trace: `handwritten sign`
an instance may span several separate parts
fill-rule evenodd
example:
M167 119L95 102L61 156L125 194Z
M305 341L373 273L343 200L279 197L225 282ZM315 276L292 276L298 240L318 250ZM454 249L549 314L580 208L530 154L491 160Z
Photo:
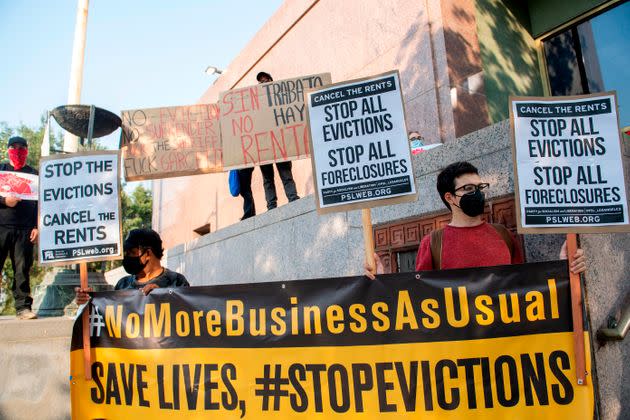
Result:
M317 193L317 206L320 213L393 204L417 199L406 127L398 72L391 72L364 79L343 82L308 92L306 96L313 154L313 169Z
M47 265L67 264L82 261L98 261L122 258L119 182L119 174L120 160L118 151L99 151L68 155L58 155L42 158L40 166L40 191L39 224L40 237L39 256L40 264Z
M519 210L518 232L573 233L628 231L628 205L621 152L616 100L614 93L549 98L511 97L511 113L513 146L517 179L517 197Z
M120 146L123 153L123 161L126 181L154 179L218 172L222 171L222 152L220 143L219 108L217 104L198 104L194 105L122 111L122 130Z
M39 180L38 175L11 171L0 171L0 196L5 197L14 196L26 200L38 200L38 188Z
M310 156L304 101L304 91L331 84L330 73L325 73L277 81L236 89L221 93L219 101L221 115L220 119L222 143L224 158L223 164L226 169L250 167L262 164L306 158Z

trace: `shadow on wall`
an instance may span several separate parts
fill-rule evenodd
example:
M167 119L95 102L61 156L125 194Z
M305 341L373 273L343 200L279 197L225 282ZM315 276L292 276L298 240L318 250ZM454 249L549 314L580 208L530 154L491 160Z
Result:
M492 122L496 122L509 118L509 95L543 96L543 92L538 57L529 30L530 25L528 8L524 3L511 0L477 0L476 4L480 43L481 58L483 64L486 93L488 100L489 115Z
M433 66L429 26L424 24L427 20L426 12L420 11L416 16L413 23L402 37L394 60L395 66L399 71L403 90L403 99L407 110L406 114L408 129L418 130L429 143L440 143L441 129L438 114L439 110L436 98L436 90L437 78ZM425 109L430 104L436 106L435 113L436 117L431 119L432 113L425 115Z
M447 27L433 28L434 40L424 11L420 11L416 18L416 23L409 28L402 39L395 62L401 73L402 82L405 87L405 102L408 108L412 110L414 101L419 100L426 106L431 103L436 109L430 111L436 116L430 121L424 116L415 117L412 111L407 116L410 128L419 130L431 143L439 142L445 129L439 125L445 123L440 120L440 97L439 90L446 87L451 89L451 97L456 137L461 136L489 125L483 79L478 57L473 46L462 33ZM441 45L446 46L446 59L449 76L448 86L441 84L436 66L440 65L439 58ZM473 25L475 20L473 13L455 6L450 12L457 20L456 24ZM437 127L426 127L425 124L435 124ZM444 43L440 42L442 35ZM420 110L426 112L426 108ZM430 94L431 98L425 96Z

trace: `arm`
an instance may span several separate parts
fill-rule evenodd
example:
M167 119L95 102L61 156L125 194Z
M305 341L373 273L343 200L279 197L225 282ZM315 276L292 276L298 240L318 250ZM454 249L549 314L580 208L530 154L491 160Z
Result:
M433 270L433 260L431 252L431 235L426 235L422 240L417 254L416 261L416 271L420 271Z
M7 196L9 197L0 197L0 204L4 205L6 207L10 207L12 208L16 206L21 200L22 199L17 197L11 196Z
M583 248L578 248L575 253L572 261L570 264L569 269L572 273L576 274L580 274L586 270L586 259ZM566 239L561 248L559 259L568 259L567 250L567 245Z
M93 289L89 287L84 289L85 288L75 287L75 300L77 304L78 305L82 305L88 302L90 298L89 293L93 291Z
M384 274L384 267L380 258L378 254L374 253L375 268L373 271L367 261L365 261L364 266L364 275L368 277L369 279L374 280L376 279L376 275Z
M510 232L511 238L512 238L513 250L511 262L513 264L522 264L525 262L523 248L520 239L515 235Z

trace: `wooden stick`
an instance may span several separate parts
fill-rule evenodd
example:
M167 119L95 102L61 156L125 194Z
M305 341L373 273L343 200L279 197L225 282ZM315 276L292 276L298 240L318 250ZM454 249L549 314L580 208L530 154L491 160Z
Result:
M573 335L575 358L575 362L577 381L577 385L586 385L586 373L585 350L583 324L583 314L582 307L583 305L580 275L569 271L571 296L573 331ZM569 265L573 262L574 256L577 250L577 236L574 232L567 234L567 252Z
M88 307L84 308L82 316L83 342L84 367L85 379L90 380L92 379L91 372L91 349L90 340L89 317L89 304ZM79 264L80 270L80 284L82 289L88 289L88 280L87 263L82 262Z
M371 208L362 209L362 215L363 233L365 249L365 256L366 262L370 268L373 273L376 273L375 261L374 256L374 243L372 227L371 216Z

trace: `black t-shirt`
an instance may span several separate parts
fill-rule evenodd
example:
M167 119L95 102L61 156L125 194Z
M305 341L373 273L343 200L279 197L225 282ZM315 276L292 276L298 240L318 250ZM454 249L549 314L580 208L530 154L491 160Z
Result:
M0 197L0 226L23 229L32 229L37 227L37 208L38 202L35 200L23 200L17 203L15 207L10 207L6 206L4 197ZM16 171L14 167L8 163L0 163L0 171L14 172L18 172L37 175L38 171L27 165Z
M125 276L118 281L114 290L135 289L140 289L149 284L155 283L161 288L188 287L189 284L185 277L181 274L170 270L164 267L164 271L158 276L147 282L142 283L137 281L134 275Z

